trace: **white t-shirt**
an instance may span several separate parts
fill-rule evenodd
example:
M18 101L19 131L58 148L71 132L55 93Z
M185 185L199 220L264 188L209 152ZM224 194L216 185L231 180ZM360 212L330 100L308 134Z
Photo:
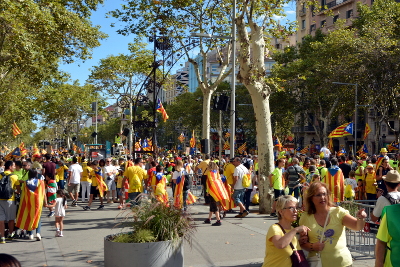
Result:
M323 146L320 150L320 152L323 152L324 154L324 158L329 158L331 154L331 151L324 146L324 148Z
M104 169L104 175L106 180L108 176L109 178L110 176L111 180L114 180L115 178L115 173L116 169L115 166L111 165L107 165L109 166L105 166ZM112 173L109 177L107 174L107 173Z
M383 208L386 206L387 206L391 205L390 201L385 197L384 196L380 196L377 201L375 207L373 211L373 214L374 216L379 218L381 216ZM389 195L394 199L400 199L400 192L388 192Z
M357 181L355 179L347 178L346 177L344 184L347 185L351 185L353 190L355 190L355 189L358 185L357 186Z
M236 182L234 186L234 189L244 189L242 185L242 179L245 174L248 173L248 169L241 164L235 168L235 170L233 176L238 176L238 180Z
M83 171L82 167L77 163L76 164L72 164L69 168L68 171L71 172L69 183L74 184L80 184L81 174Z
M55 216L58 217L65 217L65 207L63 205L63 198L56 198L56 203L54 213L55 211ZM65 205L67 205L67 201L65 201Z
M186 174L186 172L182 167L182 170L180 171L174 171L172 176L172 180L176 180L178 177Z

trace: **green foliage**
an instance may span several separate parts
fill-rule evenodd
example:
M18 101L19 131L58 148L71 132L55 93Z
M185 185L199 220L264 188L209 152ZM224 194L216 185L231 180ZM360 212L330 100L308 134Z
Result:
M156 240L151 230L145 229L140 229L136 231L135 232L123 233L116 235L112 240L113 242L124 243L142 243L155 242Z
M131 208L133 209L126 211L123 215L122 224L130 226L133 228L133 233L128 237L122 237L122 240L131 242L139 241L143 242L164 241L173 240L171 241L178 242L182 238L186 240L190 243L193 234L195 230L193 221L188 216L172 206L167 206L159 202L152 202L149 200L144 200L138 205Z

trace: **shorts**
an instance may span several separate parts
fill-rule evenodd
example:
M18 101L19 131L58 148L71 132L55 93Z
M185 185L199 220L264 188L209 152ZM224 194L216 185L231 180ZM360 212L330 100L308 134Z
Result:
M72 193L74 191L75 193L79 193L80 188L80 184L70 184L72 185L68 185L68 193Z
M107 186L108 190L109 191L116 190L116 185L114 180L106 180L105 182Z
M275 199L273 200L277 201L277 199L281 196L285 194L284 190L282 190L274 189L274 197Z
M100 194L98 189L95 188L98 186L91 186L90 189L90 194L92 195L96 195Z
M17 206L14 201L10 200L0 200L0 221L9 221L14 220L16 219L17 211Z
M123 195L122 190L121 188L116 188L117 196L119 197Z
M210 198L210 210L208 211L213 212L217 212L218 210L217 202L211 197Z
M239 203L243 203L243 199L245 194L245 189L234 189L234 191L232 197L234 201L234 202L237 206Z
M65 188L65 180L59 180L57 183L58 188L64 190Z

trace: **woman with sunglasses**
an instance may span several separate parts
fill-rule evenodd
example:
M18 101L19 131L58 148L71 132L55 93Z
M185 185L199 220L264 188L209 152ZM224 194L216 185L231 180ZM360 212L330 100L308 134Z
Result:
M378 195L376 196L378 197L382 195L387 195L387 189L383 181L383 177L391 170L393 170L393 169L389 164L389 160L386 158L385 157L382 161L382 163L379 167L376 174L376 180L378 187L377 193L379 194L380 192L381 195Z
M266 254L264 259L264 263L262 267L292 267L292 262L290 257L293 253L293 250L290 244L297 250L301 250L296 234L299 233L305 236L310 229L307 227L302 225L294 228L290 225L297 219L297 211L296 206L298 202L296 198L290 195L287 195L279 197L276 203L276 210L279 222L279 223L272 225L269 229L266 238Z

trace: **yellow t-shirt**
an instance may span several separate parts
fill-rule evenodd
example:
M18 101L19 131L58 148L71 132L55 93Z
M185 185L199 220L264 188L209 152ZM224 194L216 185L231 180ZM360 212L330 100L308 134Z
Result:
M342 223L344 216L350 212L340 207L330 207L330 220L326 227L324 235L325 235L324 239L325 245L324 250L320 253L323 266L328 266L343 267L352 265L352 257L346 245L346 240L345 227ZM309 215L305 211L300 218L299 225L304 225L310 228L311 231L308 232L309 240L310 243L319 242L323 229L323 224L322 226L317 223L313 214ZM316 252L309 252L309 257L315 256Z
M271 177L273 188L277 190L281 190L283 189L282 174L282 169L277 167L277 169L276 167L272 173L272 177Z
M358 166L355 172L355 178L357 182L360 179L364 180L365 176L363 173L364 173L364 167L362 166Z
M97 177L96 176L95 169L90 167L92 170L90 172L90 178L92 181L92 182L91 186L95 186L95 187L99 186L99 182ZM101 167L96 167L99 168Z
M377 186L373 184L376 183L375 173L367 173L366 177L365 178L365 189L366 193L375 194L376 194L376 192Z
M86 165L87 166L83 166L83 170L82 174L81 181L83 181L87 182L92 183L92 180L91 173L93 170L92 168Z
M125 170L124 175L128 179L129 183L129 188L128 193L139 192L143 192L143 180L146 179L147 179L147 174L145 170L139 166L131 166L133 167L129 167ZM135 174L140 179L141 185L139 187L135 185Z
M266 252L264 260L262 267L278 266L281 267L291 267L292 265L291 259L290 257L293 251L290 245L289 245L283 249L279 249L275 247L275 246L271 240L272 237L276 235L280 236L284 236L282 230L279 225L273 224L269 229L266 238ZM293 246L298 250L301 249L298 243L297 237L294 235L292 242ZM292 230L290 229L285 229L286 233Z
M123 176L119 175L116 177L116 179L117 183L116 188L122 188L122 186Z
M64 165L60 166L60 167L56 169L56 182L61 181L59 180L64 180L64 174L65 170L68 170L68 167Z
M15 187L20 184L18 180L18 176L13 174L14 175L10 175L9 177L11 181L11 186L15 191ZM10 199L0 199L1 200L5 200L14 201L15 199L15 192ZM4 174L7 175L11 174L11 171L4 171ZM3 178L3 176L0 175L1 177L2 180Z
M234 184L233 177L234 172L235 170L235 166L231 163L227 163L225 166L224 171L224 175L225 175L227 179L227 183L231 185Z
M378 232L376 237L380 240L388 244L386 245L390 248L390 243L392 239L392 238L389 233L387 225L387 218L385 213L383 217L381 220ZM390 256L391 258L391 250L389 249L386 249L386 254L384 263L384 267L393 267L391 261Z

